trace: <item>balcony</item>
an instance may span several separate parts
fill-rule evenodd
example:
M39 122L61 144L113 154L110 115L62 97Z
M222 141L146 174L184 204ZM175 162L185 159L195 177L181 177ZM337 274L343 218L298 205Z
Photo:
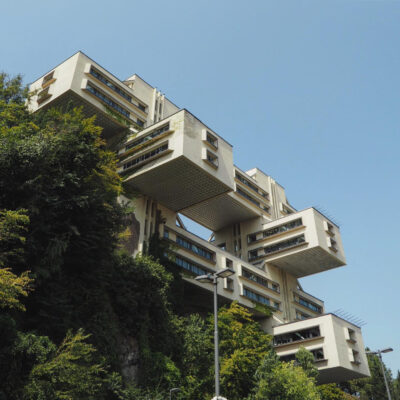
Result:
M298 278L345 265L345 258L340 236L339 228L314 208L310 208L289 215L264 225L264 230L248 235L248 254L249 262L263 260L284 270Z
M303 321L294 322L277 326L273 328L275 350L283 362L293 360L301 345L314 354L315 364L319 371L318 384L338 382L361 378L370 376L367 359L364 350L361 329L347 321L340 318L333 314L326 314ZM354 340L348 340L350 331Z

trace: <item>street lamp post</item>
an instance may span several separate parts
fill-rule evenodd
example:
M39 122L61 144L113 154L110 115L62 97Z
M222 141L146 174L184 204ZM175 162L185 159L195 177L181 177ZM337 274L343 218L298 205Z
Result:
M379 360L381 365L383 377L387 392L388 400L392 400L391 397L389 386L388 384L386 375L383 362L382 359L382 353L392 352L394 350L391 348L385 348L385 349L373 351L369 351L365 353L368 354L378 355Z
M226 268L218 272L211 274L201 275L194 278L201 283L212 283L214 287L214 338L215 372L215 389L216 399L220 399L220 388L219 365L219 346L218 323L218 296L217 292L218 280L220 278L227 278L235 273L232 269Z

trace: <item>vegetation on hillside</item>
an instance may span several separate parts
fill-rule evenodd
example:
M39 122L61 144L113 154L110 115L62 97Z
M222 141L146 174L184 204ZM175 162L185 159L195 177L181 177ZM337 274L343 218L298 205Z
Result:
M212 398L214 389L213 350L213 320L196 315L182 316L178 312L183 299L183 287L179 271L164 255L166 247L155 237L149 242L147 254L133 258L124 252L120 239L130 212L130 205L119 204L118 197L123 191L122 182L116 171L115 154L107 149L93 118L85 118L79 109L57 110L30 114L26 107L27 92L22 86L20 77L11 78L5 74L0 74L0 400L117 399L167 399L170 387L178 387L182 390L174 398L193 400ZM274 352L270 336L263 332L246 309L235 303L219 312L222 393L230 400L288 400L309 399L336 400L353 398L348 393L361 393L361 398L385 399L382 376L373 356L370 361L373 375L370 379L349 383L344 391L336 385L315 386L316 372L311 354L305 350L299 351L296 363L281 363ZM390 379L395 399L399 399L400 378Z

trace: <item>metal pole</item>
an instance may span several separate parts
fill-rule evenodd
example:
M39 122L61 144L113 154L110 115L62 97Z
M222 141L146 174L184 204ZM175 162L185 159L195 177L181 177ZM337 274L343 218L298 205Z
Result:
M217 293L218 277L214 275L213 279L214 289L214 336L215 358L215 389L217 400L220 395L219 362L219 349L218 326L218 302Z
M388 400L391 400L391 396L389 386L387 380L385 371L384 366L382 359L381 351L378 351L378 355L381 365L383 375L386 388L388 397Z

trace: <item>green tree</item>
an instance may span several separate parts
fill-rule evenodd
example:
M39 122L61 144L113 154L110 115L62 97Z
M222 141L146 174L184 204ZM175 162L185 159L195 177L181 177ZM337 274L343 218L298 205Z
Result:
M189 400L196 400L202 398L212 398L214 380L213 379L213 354L214 348L212 338L212 329L206 321L197 314L194 314L181 319L180 335L183 339L182 358L180 365L182 373L182 397Z
M315 367L314 358L313 354L302 346L301 345L296 355L296 361L299 366L304 370L308 377L315 379L317 378L318 374L318 369Z
M19 309L25 311L25 306L20 302L18 298L22 296L27 296L31 284L33 280L28 276L28 272L25 272L18 276L12 273L9 268L0 268L0 308L14 308Z
M326 384L318 386L318 391L322 400L354 400L354 397L349 394L345 392L336 384Z
M371 354L367 356L368 360L368 363L371 375L369 378L365 378L352 381L344 385L353 394L358 394L361 400L379 400L387 398L387 392L381 366L380 361L377 355ZM393 385L391 372L384 364L384 368L391 392L393 394Z
M255 400L321 400L313 379L309 377L301 367L295 366L293 362L288 363L279 361L274 353L271 351L264 359L257 371L256 376L257 381L254 393L248 399Z
M244 398L249 394L255 383L254 376L257 369L264 357L272 347L272 337L261 330L259 323L255 321L249 311L234 301L228 308L222 308L219 312L220 352L221 356L220 367L222 393L228 398L234 400L240 400ZM213 326L213 321L209 320L210 328Z
M81 329L75 334L69 333L55 352L54 350L44 356L48 359L35 365L30 372L28 382L24 389L24 399L29 400L72 400L109 399L110 393L108 389L108 372L103 359L99 358L95 348L85 341L90 335L85 335Z

